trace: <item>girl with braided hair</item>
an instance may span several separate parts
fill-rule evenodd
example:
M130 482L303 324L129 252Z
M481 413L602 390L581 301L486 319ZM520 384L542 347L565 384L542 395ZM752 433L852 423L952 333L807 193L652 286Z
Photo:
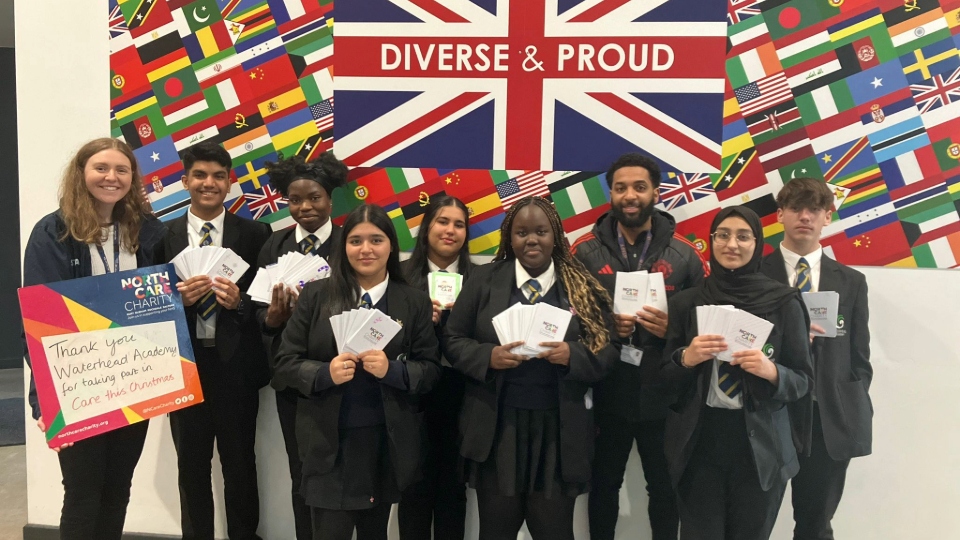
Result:
M610 296L570 253L557 212L549 201L538 196L521 199L506 215L501 228L501 244L493 263L477 268L461 293L444 330L444 352L451 365L466 376L465 395L460 417L461 454L465 459L466 481L477 490L481 540L515 539L525 520L534 539L573 540L573 508L577 495L586 492L590 478L594 430L590 386L600 381L619 356L619 343L610 337L614 331ZM491 319L515 303L533 304L543 302L569 311L574 315L563 341L538 344L549 349L530 359L509 352L521 342L500 344Z
M265 267L277 262L280 256L295 251L307 254L315 254L328 260L341 235L341 227L332 224L330 217L332 209L331 198L334 190L346 182L347 168L332 152L325 152L315 161L307 162L299 156L283 159L276 163L266 163L270 184L288 199L288 209L297 226L274 232L263 246L258 258L258 267ZM311 513L300 492L302 465L299 457L295 427L297 403L301 393L273 379L272 385L276 391L276 405L287 454L292 483L292 498L297 540L309 540L312 536ZM270 304L255 303L257 317L272 371L281 339L281 335L295 305L300 292L279 284L274 287Z

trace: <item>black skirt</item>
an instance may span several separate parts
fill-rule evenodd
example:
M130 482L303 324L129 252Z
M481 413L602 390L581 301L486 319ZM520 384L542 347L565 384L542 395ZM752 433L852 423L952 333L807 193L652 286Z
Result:
M588 484L563 482L562 477L562 466L560 454L560 421L558 408L539 410L520 409L502 405L494 444L488 460L482 463L469 460L464 461L466 482L472 487L496 485L501 496L523 496L534 493L541 494L546 498L561 496L575 497L589 490Z
M389 442L385 424L345 429L340 430L339 450L333 469L325 474L302 478L301 492L308 506L332 510L364 510L383 504L392 504L400 501L400 491L397 486L396 477L389 455Z

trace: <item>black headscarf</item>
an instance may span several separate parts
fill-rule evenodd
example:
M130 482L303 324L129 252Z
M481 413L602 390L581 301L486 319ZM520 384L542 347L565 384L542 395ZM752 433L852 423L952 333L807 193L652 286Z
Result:
M732 270L724 268L716 258L712 248L710 260L711 274L705 280L700 293L699 303L703 305L730 305L756 315L771 313L794 298L801 300L799 290L780 283L760 273L760 269L764 246L762 225L756 213L744 206L733 206L721 210L714 219L710 231L712 235L724 220L732 216L743 218L750 227L756 239L753 255L749 261L742 267Z

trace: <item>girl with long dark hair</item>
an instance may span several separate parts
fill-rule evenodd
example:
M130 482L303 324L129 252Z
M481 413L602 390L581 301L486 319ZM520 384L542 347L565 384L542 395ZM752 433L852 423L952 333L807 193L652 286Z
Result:
M398 520L401 540L429 540L433 537L452 540L463 539L465 531L466 501L466 486L458 473L459 453L457 445L457 418L462 403L464 382L460 374L444 360L440 380L432 392L422 397L428 436L427 461L431 466L424 471L424 478L406 490L399 505ZM426 291L428 287L428 274L434 270L461 274L466 281L473 267L469 253L469 210L459 199L444 195L431 197L418 232L416 244L410 258L402 263L407 280L416 288ZM433 299L433 321L439 338L443 325L453 305L442 306L439 301Z
M344 221L342 239L332 253L330 278L305 285L284 331L276 363L275 380L297 390L307 398L298 400L296 428L299 452L303 460L301 491L313 517L313 539L348 540L356 529L359 540L385 539L391 504L399 501L401 491L418 478L423 460L424 431L417 396L430 391L439 376L439 350L431 319L432 309L428 295L406 284L400 267L397 235L389 218L381 207L368 205L353 209ZM402 329L381 351L371 350L357 354L339 353L330 318L357 307L377 308L398 322Z
M601 380L610 366L619 359L619 343L611 339L613 328L610 296L570 253L557 212L548 200L530 196L517 202L508 212L501 227L501 245L492 264L476 268L453 309L444 331L444 353L453 366L467 377L460 419L461 449L468 483L477 490L481 540L514 540L525 520L535 539L573 540L573 508L577 496L587 491L590 480L594 430L590 386ZM521 342L500 344L491 319L515 303L534 304L542 302L571 312L573 316L563 341L536 344L548 349L532 359L509 352Z

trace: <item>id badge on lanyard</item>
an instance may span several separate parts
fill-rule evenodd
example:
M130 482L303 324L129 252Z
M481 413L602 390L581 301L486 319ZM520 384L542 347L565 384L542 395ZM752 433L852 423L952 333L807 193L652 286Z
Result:
M120 252L119 231L116 221L113 225L113 232L114 240L113 244L114 258L114 269L110 268L104 251L101 245L97 244L97 250L105 270L107 274L120 271Z

